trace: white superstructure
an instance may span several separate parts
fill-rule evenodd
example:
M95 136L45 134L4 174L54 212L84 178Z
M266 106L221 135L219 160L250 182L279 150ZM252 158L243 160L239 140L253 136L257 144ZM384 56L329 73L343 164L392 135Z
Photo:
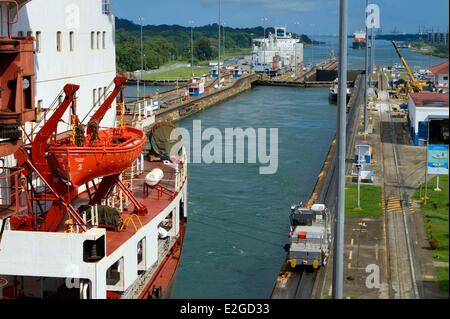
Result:
M303 63L303 43L298 39L293 38L292 34L288 34L286 27L275 27L275 34L269 34L269 38L254 39L253 44L253 66L257 72L259 71L279 69L285 67L293 67L302 63Z
M80 89L77 94L77 101L78 113L82 119L97 101L102 101L107 88L116 75L115 38L115 17L110 13L110 0L32 0L19 9L18 23L13 26L13 35L33 35L36 40L35 48L36 90L36 109L43 111L50 107L53 102L67 83L80 85ZM115 126L115 103L101 124L107 127ZM61 131L68 128L61 126ZM68 123L68 115L64 120ZM31 129L28 123L27 130Z

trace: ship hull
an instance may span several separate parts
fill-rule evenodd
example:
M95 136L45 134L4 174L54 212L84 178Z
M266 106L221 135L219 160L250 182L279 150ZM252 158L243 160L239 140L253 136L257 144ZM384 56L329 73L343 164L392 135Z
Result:
M180 264L183 246L186 230L186 223L184 220L180 225L180 236L165 259L161 264L149 283L145 287L138 299L169 299L173 297L173 292L175 284L177 270Z
M367 47L366 42L358 41L354 41L352 45L352 48L357 50L359 49L363 49Z

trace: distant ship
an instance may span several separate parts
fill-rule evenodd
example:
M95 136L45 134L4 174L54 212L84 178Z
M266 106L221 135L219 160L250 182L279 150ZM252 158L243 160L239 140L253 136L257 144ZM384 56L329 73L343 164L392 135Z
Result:
M359 31L354 34L353 43L353 49L360 49L365 48L367 44L366 37L366 33L363 31Z

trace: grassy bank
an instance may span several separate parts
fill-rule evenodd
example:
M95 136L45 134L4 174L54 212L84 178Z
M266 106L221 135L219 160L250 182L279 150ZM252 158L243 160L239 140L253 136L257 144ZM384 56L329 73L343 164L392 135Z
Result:
M435 192L437 178L435 178L428 184L428 200L426 206L423 202L424 190L425 186L422 186L415 194L414 199L421 202L421 210L423 217L427 238L430 244L432 251L433 260L436 262L449 262L449 191L448 176L440 176L440 184L441 192ZM448 268L440 267L436 269L440 286L444 291L448 291L448 282L449 278L448 273Z
M346 216L351 217L364 217L375 218L383 216L384 213L381 205L382 195L381 187L377 186L367 185L361 185L361 209L357 208L357 184L349 184L346 188Z
M434 45L424 42L415 42L417 43L413 43L412 49L417 53L427 55L429 55L441 58L447 58L447 60L449 56L448 49L449 49L448 45Z
M448 176L440 176L440 184L441 192L435 192L436 184L436 178L431 181L428 185L428 201L426 205L422 203L421 208L428 237L427 239L430 240L433 238L437 239L438 243L438 248L433 250L433 257L436 262L448 262L449 260L449 197ZM419 200L419 202L424 195L424 185L416 192L414 199Z
M165 72L158 73L146 75L142 76L144 80L179 80L190 79L192 74L192 72L191 68L185 67L181 68L179 68ZM195 76L199 76L207 73L211 70L207 67L203 67L199 68L194 68L194 74Z
M436 270L437 274L437 278L439 285L440 290L449 292L449 268L441 267L437 267Z

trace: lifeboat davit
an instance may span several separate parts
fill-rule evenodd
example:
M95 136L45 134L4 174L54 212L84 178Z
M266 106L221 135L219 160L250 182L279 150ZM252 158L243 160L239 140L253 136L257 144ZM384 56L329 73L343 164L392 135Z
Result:
M59 177L67 183L71 183L74 187L78 187L87 183L97 178L115 175L119 174L130 168L136 159L138 159L144 149L147 138L144 131L129 127L105 129L98 132L98 135L94 140L90 134L84 139L84 143L81 147L73 145L70 137L60 140L56 144L50 145L48 152L48 160L52 167Z

